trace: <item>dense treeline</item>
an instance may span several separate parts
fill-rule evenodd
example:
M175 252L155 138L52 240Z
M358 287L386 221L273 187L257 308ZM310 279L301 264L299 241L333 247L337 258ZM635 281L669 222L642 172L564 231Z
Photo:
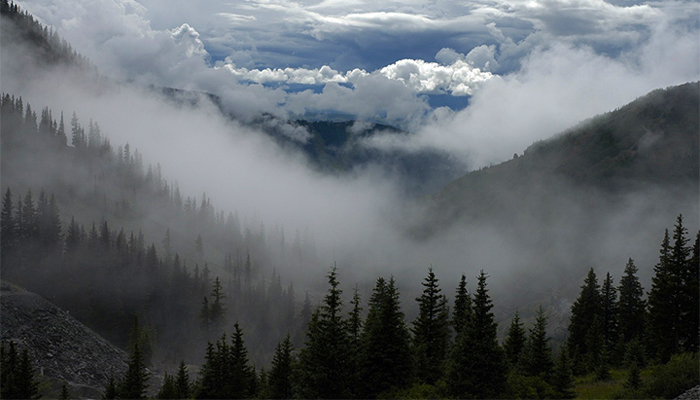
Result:
M267 363L278 340L288 332L300 332L310 313L299 313L294 286L283 284L281 276L271 265L284 258L292 264L313 258L312 242L298 233L292 243L286 243L281 226L266 235L263 224L256 231L231 212L227 217L212 206L210 197L202 196L201 203L195 198L181 196L177 185L169 184L161 175L160 166L144 168L141 154L126 145L115 150L95 121L83 128L75 113L67 124L62 113L57 120L48 108L41 110L40 116L21 98L5 94L0 97L0 130L2 137L3 198L2 213L2 276L50 299L118 345L126 346L134 315L138 316L150 332L147 349L159 359L196 361L202 359L198 347L230 327L237 318L254 333L254 360ZM163 239L154 243L147 240L155 225L162 227ZM227 318L209 321L204 310L209 307ZM27 187L39 175L42 187ZM219 293L210 297L215 275ZM295 343L301 343L301 334L294 334ZM72 214L69 220L62 212L65 208ZM189 235L189 244L183 242L183 235ZM140 229L143 221L151 221Z
M624 391L615 395L622 398L673 396L698 383L697 348L697 322L691 318L699 313L697 295L699 232L692 247L688 245L687 232L679 215L674 231L672 244L665 233L647 303L633 261L629 259L617 288L608 272L601 287L592 268L587 275L578 298L573 305L568 340L555 354L547 332L547 314L541 305L534 322L526 331L516 311L503 344L497 340L497 324L491 311L493 306L486 283L487 275L482 271L477 280L476 291L469 293L464 275L457 286L450 316L448 302L431 268L423 283L424 293L416 299L420 312L409 327L402 311L399 291L393 278L378 277L363 317L360 296L356 288L349 308L344 307L337 270L333 267L328 276L329 288L323 301L313 313L307 328L305 344L296 352L287 337L279 343L269 371L255 369L248 360L242 330L237 323L231 337L224 335L207 347L205 361L196 380L187 386L187 396L198 398L562 398L575 398L574 376L592 373L599 380L609 380L611 368L625 366L629 374ZM169 376L160 392L161 399L177 391L176 378ZM639 368L655 365L650 376L642 380ZM181 364L177 380L189 382L189 376ZM656 315L676 315L676 319L658 322ZM654 335L661 328L668 335Z
M3 37L4 41L12 40L20 42L23 41L31 43L33 49L38 50L39 61L47 65L64 64L77 67L86 70L90 70L96 74L96 69L87 58L78 53L66 40L60 38L56 31L43 25L34 19L32 15L22 9L16 4L7 0L0 0L0 15L7 17L7 23L11 23L16 25L18 29L15 31L22 33L18 36L8 35L6 30L5 34L10 37Z

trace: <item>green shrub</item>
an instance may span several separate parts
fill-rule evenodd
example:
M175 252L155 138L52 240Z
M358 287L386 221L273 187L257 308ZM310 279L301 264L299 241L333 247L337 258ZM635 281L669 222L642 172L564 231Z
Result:
M700 368L698 364L698 353L684 353L673 357L667 364L654 367L651 375L644 388L648 397L667 398L675 398L687 390L699 384L700 384Z

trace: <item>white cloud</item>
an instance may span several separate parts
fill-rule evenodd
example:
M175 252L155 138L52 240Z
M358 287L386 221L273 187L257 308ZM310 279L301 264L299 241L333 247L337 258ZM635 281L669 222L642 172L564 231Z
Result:
M372 145L411 148L431 147L453 152L469 160L475 168L505 160L522 151L535 141L545 139L589 117L612 110L654 89L700 79L700 45L697 28L690 30L670 24L660 24L641 48L629 51L616 58L596 54L592 48L564 43L536 47L524 60L520 71L484 82L471 99L469 107L462 111L445 115L424 127L419 134L406 140L379 138Z
M437 63L411 59L402 59L379 70L369 73L361 69L356 69L343 73L337 71L326 65L318 69L295 68L273 69L257 69L237 68L235 64L229 61L223 67L233 75L238 81L243 82L291 84L322 85L329 83L349 83L354 85L359 80L371 75L401 82L416 94L438 94L447 93L457 96L470 95L479 84L491 78L492 74L474 67L472 63L459 59L448 65L441 65Z

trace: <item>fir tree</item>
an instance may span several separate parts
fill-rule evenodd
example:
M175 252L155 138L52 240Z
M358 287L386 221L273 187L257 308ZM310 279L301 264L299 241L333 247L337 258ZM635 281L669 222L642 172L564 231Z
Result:
M165 373L163 383L156 397L158 399L179 399L176 387L174 378L171 374Z
M625 388L633 390L638 390L642 385L640 368L637 363L633 363L630 367L627 378L624 384Z
M60 400L70 400L71 398L67 385L64 382L63 386L62 384L61 393L59 397Z
M308 398L347 398L350 392L348 359L350 339L346 327L346 323L342 317L342 302L341 297L342 291L338 288L337 271L334 266L328 276L330 287L323 303L312 316L307 328L307 334L306 347L302 349L299 358L301 374L298 387L298 396Z
M550 381L553 372L554 364L552 358L551 348L548 343L549 339L546 334L547 317L545 316L543 307L541 305L538 309L535 324L530 330L527 345L526 356L524 362L524 372L530 376L540 377L546 381Z
M619 333L623 343L627 343L636 338L641 339L643 333L644 321L645 302L643 299L643 289L636 274L638 270L633 261L630 257L625 267L624 274L620 281L619 290L618 314L619 322Z
M348 331L350 339L350 353L349 357L350 371L349 384L351 397L356 397L360 395L362 385L361 364L362 351L361 344L361 338L363 323L361 314L362 308L360 305L360 299L359 290L356 284L353 293L353 297L351 302L352 308L347 322L348 326Z
M506 373L507 367L504 353L498 344L497 337L497 326L491 309L493 305L486 289L486 276L482 270L478 280L477 290L473 299L473 313L472 320L467 329L458 336L451 353L446 376L447 385L452 396L459 398L495 398L503 392L506 384Z
M591 337L596 337L600 332L594 332L592 329L603 331L599 322L596 328L593 328L592 320L600 318L602 305L600 290L594 270L591 268L586 277L579 296L572 306L571 312L570 323L568 328L569 334L567 342L568 349L573 361L575 373L587 371L588 367L587 361L590 357L597 358L595 352L601 349L591 349L588 343Z
M659 261L654 268L655 274L652 278L652 286L648 296L648 304L647 335L646 340L648 354L662 362L667 362L678 349L678 308L676 303L678 286L678 278L673 272L671 265L671 246L668 231L666 229L660 250Z
M512 369L518 365L527 341L525 329L523 328L523 324L520 320L518 311L517 310L509 328L508 334L504 346L506 357Z
M38 398L38 382L36 381L35 372L30 359L27 349L23 349L21 356L18 353L14 342L10 341L9 350L5 350L4 341L0 346L0 397L6 399L34 399Z
M147 371L139 345L136 342L133 346L130 357L126 374L122 380L118 391L119 397L129 399L145 399L146 395L147 383L150 377L150 373Z
M271 368L268 376L269 398L274 399L288 399L292 398L292 362L293 364L292 354L293 348L288 334L283 341L278 344L272 362Z
M216 335L222 330L226 322L225 314L226 310L223 299L226 297L221 284L220 278L217 276L213 284L211 293L212 301L209 312L209 321L210 327Z
M681 326L684 349L689 352L697 352L700 346L699 341L698 332L700 332L700 290L697 289L700 287L700 230L696 235L690 257L682 274L683 284L683 300L681 308L682 318L682 322Z
M567 348L565 346L561 348L559 356L555 365L552 379L552 383L555 393L555 398L564 399L572 399L576 397L576 393L574 391L574 387L575 387L571 361L568 356Z
M227 377L224 382L224 392L226 398L237 399L241 399L250 398L255 392L254 384L255 378L255 373L253 369L249 364L247 354L247 350L244 343L243 334L237 322L234 324L234 332L231 336L232 343L229 349L228 357L225 357L228 371L225 376Z
M613 284L612 278L609 272L608 272L604 281L601 292L602 308L602 324L604 343L607 349L612 349L617 340L618 328L618 312L617 291Z
M116 399L118 395L117 383L114 377L110 375L110 380L109 380L104 392L102 395L102 399L107 400L109 400Z
M423 283L424 289L422 296L415 298L419 305L419 314L413 325L413 348L417 378L423 383L434 384L444 375L443 366L448 349L450 332L449 327L449 314L446 296L440 294L441 290L432 268L429 268L428 275Z
M404 321L404 315L400 308L399 294L396 288L393 276L388 282L380 277L377 281L369 302L369 308L362 337L363 354L361 367L364 386L362 397L375 397L393 388L402 388L410 382L412 369L410 346L410 335Z
M212 342L208 342L205 358L205 361L199 372L200 376L197 387L196 399L210 399L219 398L220 388L223 382L221 382L222 370L222 360L220 360Z
M452 322L452 326L455 332L455 336L457 336L464 330L468 323L472 312L471 299L467 291L467 286L466 277L462 275L456 292Z
M2 210L0 217L0 255L2 258L0 262L7 268L10 254L15 250L17 235L17 229L15 216L13 214L13 203L11 190L8 188L3 198Z
M191 390L191 386L189 378L189 374L186 365L182 360L179 366L178 371L175 379L175 383L177 398L181 399L185 399L190 398Z

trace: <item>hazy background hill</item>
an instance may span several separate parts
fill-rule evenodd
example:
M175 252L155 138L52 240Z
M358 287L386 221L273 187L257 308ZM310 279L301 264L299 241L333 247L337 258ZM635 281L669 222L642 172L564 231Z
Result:
M571 129L552 138L532 145L521 156L515 155L512 160L467 174L451 182L443 189L434 195L426 225L430 227L441 227L459 221L494 219L510 224L525 214L534 214L546 221L553 210L569 201L579 201L593 213L629 193L654 187L668 194L662 202L670 205L698 194L699 170L700 84L696 82L653 92L627 105L609 113L592 118Z

